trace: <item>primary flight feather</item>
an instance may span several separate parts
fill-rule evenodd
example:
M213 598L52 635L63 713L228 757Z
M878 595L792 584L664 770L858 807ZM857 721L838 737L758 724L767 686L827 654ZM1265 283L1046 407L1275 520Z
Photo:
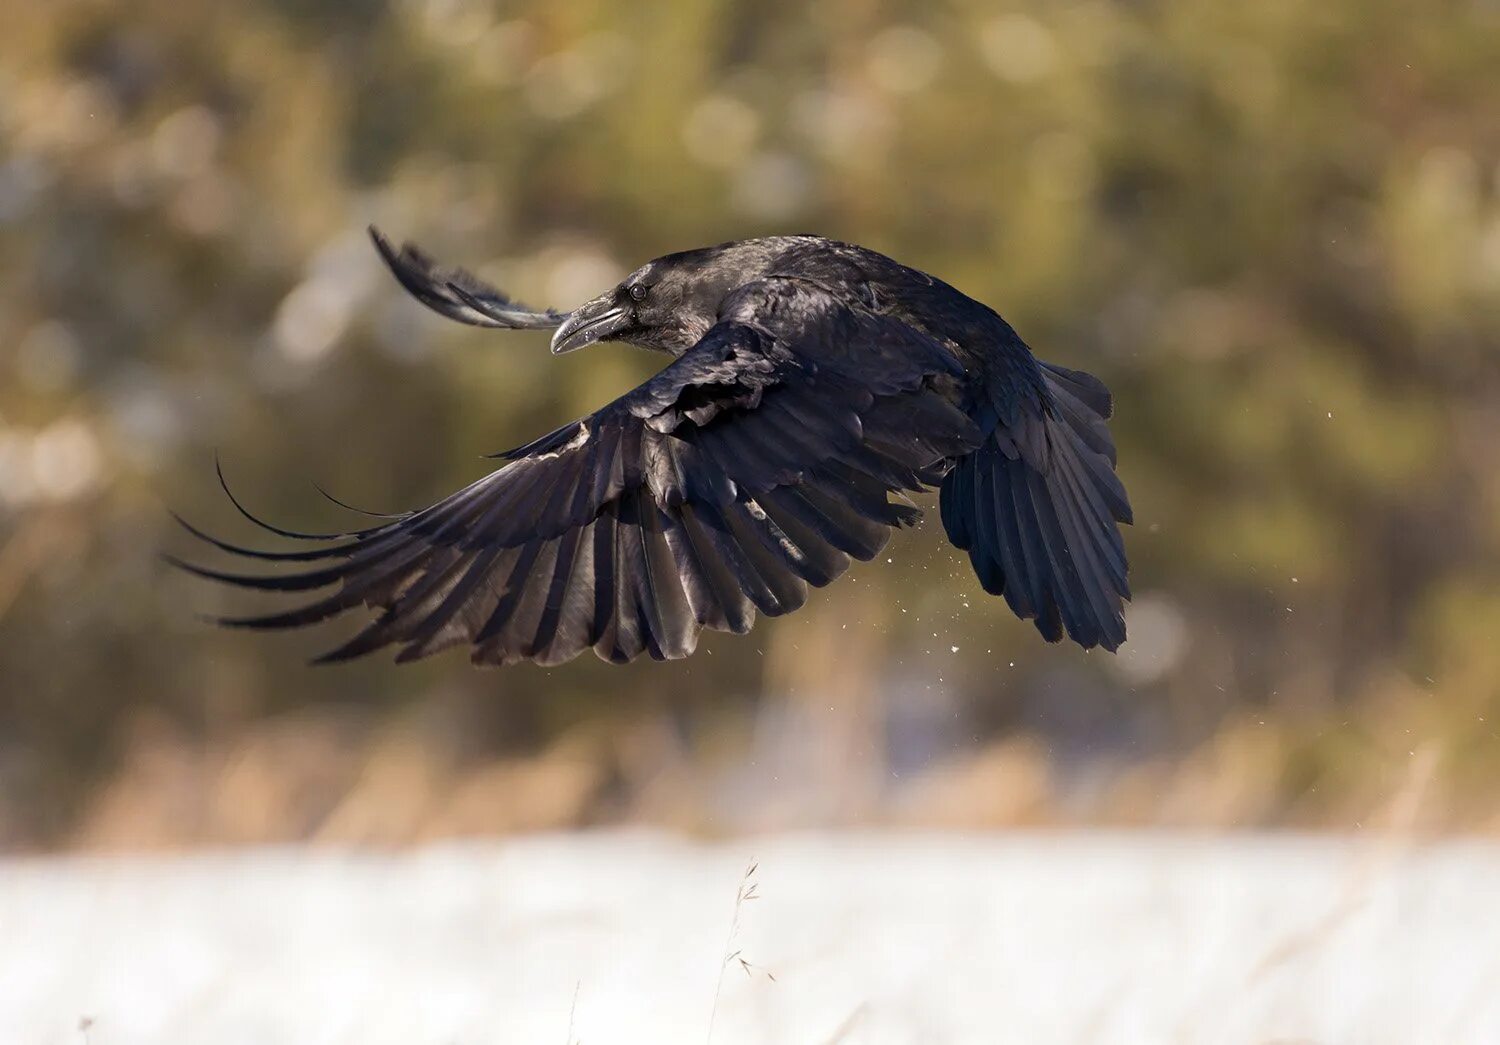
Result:
M400 662L466 644L475 663L561 663L589 648L608 661L689 656L703 627L743 633L762 615L788 614L858 559L874 558L895 528L921 517L904 495L939 486L942 521L953 544L967 551L980 582L1046 637L1114 650L1124 641L1127 561L1118 525L1132 518L1108 428L1111 394L1094 376L1039 361L1000 315L935 278L861 247L807 235L750 239L661 257L570 313L528 309L462 269L443 269L410 244L398 251L373 228L375 245L401 284L423 304L457 321L485 327L551 330L554 354L616 340L668 353L674 360L650 380L595 413L505 454L505 465L433 506L342 535L302 534L255 522L282 536L331 542L311 551L273 552L239 547L186 527L216 548L258 560L304 564L292 572L243 575L175 561L195 574L238 586L284 592L332 590L281 613L222 619L224 625L261 629L303 627L364 605L377 611L365 629L320 660L343 660L394 645Z

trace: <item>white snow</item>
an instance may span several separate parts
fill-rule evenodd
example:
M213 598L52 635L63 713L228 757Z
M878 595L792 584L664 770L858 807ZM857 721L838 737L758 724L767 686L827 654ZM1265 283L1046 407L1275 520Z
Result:
M737 889L752 858L758 898L743 905L734 950L758 970L749 975L734 961L724 974L713 1044L1184 1042L1500 1042L1500 845L1470 841L1407 845L1385 839L1072 833L971 836L875 833L759 837L706 846L648 833L604 833L432 847L396 853L287 849L161 857L14 859L0 863L0 1042L80 1045L262 1043L393 1045L488 1043L705 1043Z

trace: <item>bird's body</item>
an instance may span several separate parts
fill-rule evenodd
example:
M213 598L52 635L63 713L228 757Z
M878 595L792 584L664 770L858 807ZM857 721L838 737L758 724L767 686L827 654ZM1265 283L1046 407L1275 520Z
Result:
M1126 558L1117 526L1131 517L1107 427L1110 393L1090 375L1039 362L1001 316L941 281L866 249L813 236L768 237L675 254L648 263L609 291L567 314L527 310L462 270L443 271L410 245L398 253L376 233L376 244L401 283L428 306L461 322L494 327L552 329L555 353L614 339L669 353L674 360L649 381L593 414L508 453L509 463L439 503L308 552L259 552L193 532L225 550L257 558L318 564L299 572L258 576L187 567L202 575L247 587L293 591L339 586L332 594L285 613L224 621L254 628L295 628L367 603L381 611L368 627L326 659L345 659L395 643L403 660L466 643L477 663L562 662L591 647L609 661L691 654L701 627L746 632L757 614L789 613L856 559L873 558L893 529L921 517L903 495L941 486L942 518L952 541L968 552L982 584L1054 642L1065 632L1085 647L1123 642Z

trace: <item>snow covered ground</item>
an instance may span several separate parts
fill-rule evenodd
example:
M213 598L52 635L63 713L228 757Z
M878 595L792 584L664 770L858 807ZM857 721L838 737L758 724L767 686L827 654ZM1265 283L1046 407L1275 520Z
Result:
M0 1043L36 1043L246 1043L452 1045L459 1043L780 1043L1319 1042L1500 1042L1500 846L1468 841L1408 847L1369 839L1138 834L791 835L700 845L650 833L611 833L439 846L409 853L260 850L174 857L14 860L0 864ZM726 947L737 889L752 858L757 898L741 905L737 939Z

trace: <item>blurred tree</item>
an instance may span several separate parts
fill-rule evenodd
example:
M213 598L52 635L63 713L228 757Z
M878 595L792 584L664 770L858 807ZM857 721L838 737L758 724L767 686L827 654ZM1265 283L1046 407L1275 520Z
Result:
M797 713L777 720L839 739L853 816L905 807L899 777L1019 734L1051 750L1059 807L1111 819L1194 818L1160 781L1229 774L1248 798L1200 803L1209 821L1334 822L1384 794L1415 746L1381 740L1413 728L1438 746L1451 824L1500 823L1474 795L1498 782L1494 588L1500 579L1500 135L1500 9L1481 0L1240 4L839 1L638 8L581 0L176 3L157 0L12 3L0 52L0 843L66 840L108 780L149 780L163 743L221 755L289 714L360 724L311 734L361 749L420 705L440 709L417 731L435 761L477 767L534 750L595 767L549 815L575 822L669 808L677 820L732 818L753 800L714 773L758 750L750 717L766 701ZM303 640L215 634L195 621L219 596L163 570L153 554L174 540L162 501L222 528L230 516L210 478L214 449L257 510L292 524L337 516L301 478L379 510L413 506L480 472L476 457L585 411L645 374L651 360L611 348L553 361L539 338L462 332L419 313L380 272L361 235L370 220L479 268L524 299L566 306L650 255L725 238L806 228L863 242L939 274L1001 309L1045 356L1096 372L1116 389L1122 468L1135 497L1133 642L1118 659L1040 647L926 528L791 622L765 622L747 639L716 638L684 665L473 673L456 657L397 672L379 663L310 671ZM862 659L848 676L797 676L780 653L796 643ZM319 811L353 776L317 775L290 753L285 764ZM311 813L259 828L257 837L317 830ZM168 818L186 839L226 833L186 814ZM453 829L531 824L494 813ZM1083 778L1124 781L1113 790L1067 790ZM842 720L806 717L832 703Z

